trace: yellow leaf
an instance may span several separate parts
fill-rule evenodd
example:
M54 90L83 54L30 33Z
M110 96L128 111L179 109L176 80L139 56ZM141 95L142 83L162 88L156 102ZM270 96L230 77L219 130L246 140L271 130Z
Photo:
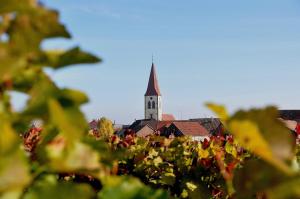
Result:
M11 127L10 124L4 121L3 120L3 124L0 125L0 155L4 155L8 153L12 150L15 150L18 146L20 142L19 140L20 140L17 135Z
M201 148L198 150L198 157L201 158L207 158L209 156L209 152L208 151Z
M208 147L212 150L211 151L213 154L214 155L218 154L221 150L222 152L222 149L220 145L215 143L213 140L210 144L210 147Z
M272 152L271 148L263 137L257 125L252 122L248 120L233 120L228 124L229 130L235 137L241 145L254 153L283 171L287 173L291 173L291 169L283 162L275 157Z
M4 157L0 157L0 193L10 192L13 191L22 192L23 188L27 186L30 183L31 179L29 166L26 159L25 154L19 147L14 153L9 156Z
M9 122L3 120L0 126L0 192L2 197L7 197L7 198L15 196L16 198L20 196L23 190L31 181L29 165L28 164L25 153L22 149L20 145L20 139L14 131L11 126Z
M156 151L154 150L156 149L151 148L149 152L149 156L150 158L154 158L154 157L158 156L159 153Z
M182 193L181 194L181 198L187 198L188 197L188 193L186 189L183 189Z
M161 157L159 156L157 157L153 160L153 162L155 166L159 166L159 163L160 165L163 161Z
M234 157L236 158L237 156L237 151L234 145L233 145L228 142L225 144L225 151L230 154Z
M186 185L189 190L193 191L198 188L197 187L195 184L194 184L190 182L187 182Z
M227 121L229 117L229 115L225 107L221 105L217 105L212 103L206 103L206 106L212 111L223 121Z

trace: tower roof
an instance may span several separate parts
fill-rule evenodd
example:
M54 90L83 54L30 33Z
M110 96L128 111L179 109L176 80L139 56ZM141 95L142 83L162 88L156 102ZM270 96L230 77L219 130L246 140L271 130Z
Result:
M158 82L156 74L155 67L154 63L152 63L151 71L149 79L147 91L146 90L145 96L161 96L161 95Z

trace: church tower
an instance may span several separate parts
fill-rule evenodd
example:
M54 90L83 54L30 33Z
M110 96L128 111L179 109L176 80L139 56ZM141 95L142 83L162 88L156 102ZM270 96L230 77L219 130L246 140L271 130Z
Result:
M160 121L162 120L162 99L156 74L154 63L152 63L151 71L148 84L147 90L145 94L145 119L152 119Z

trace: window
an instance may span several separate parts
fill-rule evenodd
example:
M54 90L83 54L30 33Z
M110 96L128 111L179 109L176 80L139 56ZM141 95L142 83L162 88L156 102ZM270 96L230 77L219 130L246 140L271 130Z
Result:
M151 103L152 102L148 101L148 109L151 109Z
M152 101L152 109L155 109L155 101Z
M150 119L153 119L153 114L150 114Z

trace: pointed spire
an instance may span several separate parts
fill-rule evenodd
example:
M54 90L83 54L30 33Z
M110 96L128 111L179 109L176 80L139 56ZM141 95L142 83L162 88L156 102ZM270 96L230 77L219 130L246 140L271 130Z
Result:
M161 96L161 95L158 82L156 74L155 67L154 63L152 62L151 72L150 75L148 85L147 92L146 90L145 96Z

